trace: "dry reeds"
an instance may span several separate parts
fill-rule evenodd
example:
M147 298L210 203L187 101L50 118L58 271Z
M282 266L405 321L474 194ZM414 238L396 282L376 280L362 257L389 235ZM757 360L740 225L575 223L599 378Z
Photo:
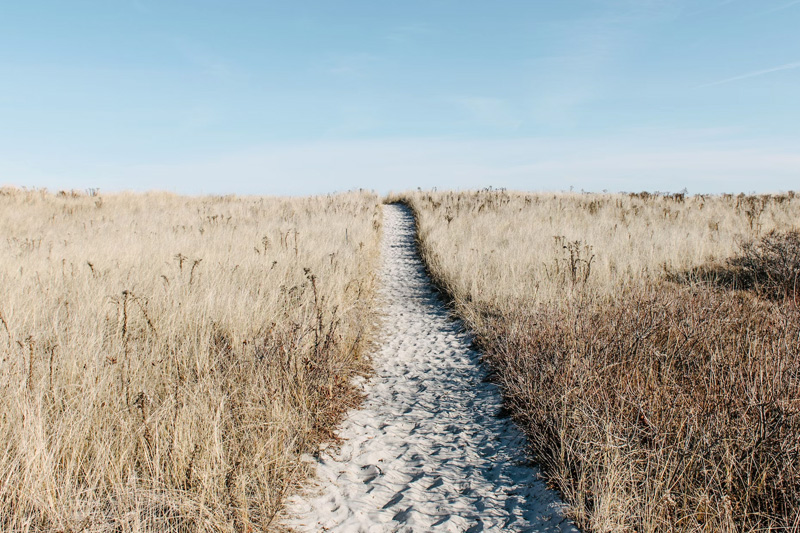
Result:
M455 307L476 334L515 419L528 434L530 444L553 484L563 492L578 525L592 531L774 531L800 528L800 312L796 306L798 198L791 194L773 196L595 195L527 195L489 190L475 193L412 193L403 198L415 208L424 258L435 280L451 295Z
M366 193L293 200L237 197L187 198L164 194L110 195L4 190L0 194L2 253L0 269L0 528L4 531L254 531L270 527L285 495L306 473L299 456L313 452L346 410L360 401L350 384L350 377L367 369L362 353L369 337L381 219L378 197Z

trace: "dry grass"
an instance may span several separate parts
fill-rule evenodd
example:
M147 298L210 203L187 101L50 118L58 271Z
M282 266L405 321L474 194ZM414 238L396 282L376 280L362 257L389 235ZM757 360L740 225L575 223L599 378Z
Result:
M0 529L7 531L251 531L270 527L285 495L306 473L299 456L314 451L346 409L360 400L349 384L350 375L366 370L362 352L373 322L371 313L380 230L379 198L365 193L292 200L229 197L189 198L160 194L99 196L0 190L0 258Z
M452 296L456 310L468 321L494 370L514 417L529 435L531 446L552 481L563 493L579 526L595 531L760 531L800 529L800 312L797 307L797 225L800 215L800 199L793 195L698 197L638 195L522 195L493 190L474 193L413 193L404 196L417 213L423 256L435 280Z

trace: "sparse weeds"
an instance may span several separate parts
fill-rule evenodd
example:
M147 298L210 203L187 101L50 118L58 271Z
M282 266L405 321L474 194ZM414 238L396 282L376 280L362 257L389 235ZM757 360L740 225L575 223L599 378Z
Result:
M773 196L599 195L523 195L504 192L502 203L486 191L473 193L415 193L404 196L417 213L423 257L436 282L452 296L455 307L476 334L515 419L528 434L530 444L553 485L561 490L578 525L592 531L785 531L800 528L800 317L796 303L800 202L793 193ZM717 283L701 283L711 275Z
M797 303L800 292L800 231L794 230L782 233L773 230L759 239L744 242L740 255L729 260L730 266L740 269L741 277L759 293L772 298L787 298Z
M0 529L6 531L252 531L270 529L285 495L307 474L299 455L313 452L348 408L360 401L348 378L367 369L362 353L372 329L371 311L380 229L379 198L366 193L292 200L229 197L189 199L165 194L104 195L102 211L95 208L96 194L67 193L60 195L4 189L0 193L3 258L0 263Z
M546 271L548 276L573 287L587 283L591 274L592 263L596 260L591 246L578 240L569 241L563 236L555 236L554 239L557 250L553 263L553 269Z

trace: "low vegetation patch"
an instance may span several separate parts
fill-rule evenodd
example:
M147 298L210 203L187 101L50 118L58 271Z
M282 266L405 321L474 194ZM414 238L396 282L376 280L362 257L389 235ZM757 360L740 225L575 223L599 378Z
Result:
M663 284L638 289L609 302L576 299L561 307L542 306L534 310L490 317L482 340L514 415L529 434L532 448L572 505L576 520L595 531L661 531L684 530L735 531L790 527L800 511L800 404L800 355L800 314L797 309L769 304L745 293L727 294L702 288L681 288Z
M800 312L797 305L797 227L800 203L793 194L769 197L654 195L522 195L493 190L475 193L418 193L404 196L417 212L423 255L432 275L453 299L454 309L466 319L484 350L512 414L529 436L530 446L554 486L562 492L578 525L590 531L782 531L800 526Z
M0 190L0 249L0 529L4 531L252 531L270 528L285 496L306 474L300 455L313 452L359 396L350 386L350 377L367 369L362 353L370 334L381 216L378 197L365 193L291 200L225 197L190 198L161 194L100 196L94 190L88 194Z
M776 300L788 299L797 304L800 296L800 232L794 230L779 232L773 230L764 236L744 242L736 255L721 262L701 265L684 272L669 273L667 279L680 283L705 283L733 290L753 290L761 297Z
M775 299L790 299L796 303L800 292L800 231L793 230L782 233L774 231L758 239L745 242L739 255L729 260L729 266L739 270L738 274L743 280L743 286L757 291L760 295Z

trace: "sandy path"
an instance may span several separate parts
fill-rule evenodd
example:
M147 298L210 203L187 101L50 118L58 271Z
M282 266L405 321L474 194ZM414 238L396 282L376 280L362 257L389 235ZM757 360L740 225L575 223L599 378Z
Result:
M361 410L351 412L337 434L346 442L333 456L323 453L317 466L318 486L289 500L288 514L297 517L284 522L300 531L382 532L387 531L577 531L563 516L557 494L547 489L523 454L524 438L510 420L496 418L502 404L497 387L484 381L485 373L460 323L452 320L433 290L416 250L413 217L405 207L385 205L382 279L386 316L382 347L375 357L376 375L365 385L368 397Z

